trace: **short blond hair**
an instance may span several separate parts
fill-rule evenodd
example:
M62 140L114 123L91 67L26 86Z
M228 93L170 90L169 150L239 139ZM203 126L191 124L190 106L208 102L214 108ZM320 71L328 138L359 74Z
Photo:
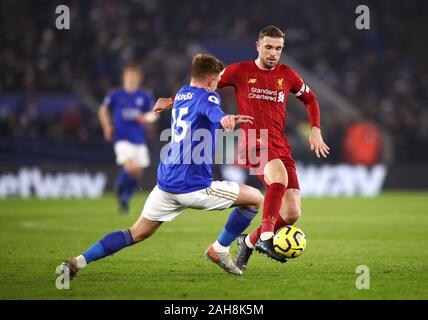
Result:
M211 75L221 73L224 68L224 66L222 62L213 56L205 54L198 54L193 57L192 64L192 70L191 74L192 78L200 80L204 80Z

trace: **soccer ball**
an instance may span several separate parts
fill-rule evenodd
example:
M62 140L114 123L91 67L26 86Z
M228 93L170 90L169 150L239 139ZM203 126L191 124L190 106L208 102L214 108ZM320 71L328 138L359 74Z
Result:
M306 240L305 235L302 230L296 227L292 226L285 226L277 231L273 238L273 242L275 251L287 258L295 258L301 255L306 247Z

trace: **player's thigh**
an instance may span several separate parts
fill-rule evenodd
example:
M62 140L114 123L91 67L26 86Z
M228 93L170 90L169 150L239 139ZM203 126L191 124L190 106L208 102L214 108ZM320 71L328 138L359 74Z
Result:
M269 185L273 183L281 183L287 186L288 182L288 177L286 168L284 164L281 159L273 159L266 164L263 171L264 177L265 182Z
M255 210L257 211L261 206L263 204L264 198L260 191L257 189L253 187L243 184L239 184L239 194L237 199L234 204L236 206L244 206L248 208L248 209Z
M127 159L124 163L123 166L126 172L136 178L140 177L142 175L143 169L138 166L134 160L135 159L129 158L131 159Z
M220 210L224 209L229 208L238 200L240 187L238 183L230 181L214 181L208 188L192 192L179 195L178 196L179 201L182 205L190 208L206 210Z
M145 203L144 207L142 211L141 216L149 220L153 221L157 221L164 222L173 220L185 210L185 208L177 199L177 195L160 190L158 186L156 186L149 195Z

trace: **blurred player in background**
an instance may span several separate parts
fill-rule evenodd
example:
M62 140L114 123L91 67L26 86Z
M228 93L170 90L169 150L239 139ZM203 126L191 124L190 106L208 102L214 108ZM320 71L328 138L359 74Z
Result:
M312 130L309 139L310 148L316 153L317 157L329 155L329 147L324 143L320 128L320 112L318 103L314 94L297 73L289 67L279 63L285 40L285 34L278 28L274 26L267 26L260 31L257 43L258 58L254 61L247 61L230 65L223 71L218 87L233 86L236 94L239 113L254 116L254 123L243 124L241 128L246 132L250 129L256 129L258 134L261 129L268 129L268 142L258 138L256 145L249 145L247 140L239 142L238 154L243 156L248 168L255 165L249 161L249 153L267 150L268 154L268 162L262 165L262 171L259 176L266 187L262 223L258 229L249 235L243 235L238 238L238 253L236 264L241 270L245 269L254 248L258 251L280 262L286 262L286 258L274 251L273 240L274 232L285 225L293 225L301 216L301 204L299 186L295 165L289 144L285 135L286 109L286 103L289 92L293 93L296 97L304 103ZM167 98L160 98L156 104L154 109L155 113L170 108L173 99Z
M227 130L234 130L236 124L252 122L252 117L240 115L226 115L220 107L220 96L214 92L220 79L220 73L224 67L222 63L214 57L206 55L195 55L192 64L192 75L190 85L183 86L178 93L173 108L171 122L172 136L168 152L161 156L161 161L158 167L158 180L157 185L150 194L139 219L130 229L114 232L106 236L81 255L67 260L63 265L69 270L71 279L82 268L91 262L112 254L126 247L147 239L166 221L172 221L187 208L210 210L220 210L236 206L231 213L225 227L217 239L205 252L206 257L231 274L239 275L243 273L231 259L229 252L230 245L249 225L263 202L263 196L256 188L230 181L212 181L212 163L214 154L216 131L220 126ZM200 159L201 144L205 155ZM202 142L200 134L205 134Z
M140 187L140 181L143 174L143 169L150 165L150 156L146 141L144 125L156 121L158 117L151 112L154 102L153 96L147 91L140 89L140 85L143 79L143 73L138 65L131 65L124 68L123 73L123 87L117 90L111 91L105 98L99 109L99 116L105 139L109 142L113 141L116 158L116 162L121 168L116 184L116 188L119 200L119 213L128 213L129 209L129 203L133 193Z

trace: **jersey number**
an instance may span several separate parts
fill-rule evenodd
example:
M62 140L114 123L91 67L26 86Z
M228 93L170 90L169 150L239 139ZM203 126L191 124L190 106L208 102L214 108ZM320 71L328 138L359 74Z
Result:
M172 139L173 141L178 143L184 139L186 135L188 128L188 124L187 122L182 120L183 116L187 114L188 114L188 107L184 107L186 108L180 108L179 111L178 117L177 119L176 113L177 109L173 109L172 112L173 119L172 128ZM182 128L181 134L177 134L178 128Z

